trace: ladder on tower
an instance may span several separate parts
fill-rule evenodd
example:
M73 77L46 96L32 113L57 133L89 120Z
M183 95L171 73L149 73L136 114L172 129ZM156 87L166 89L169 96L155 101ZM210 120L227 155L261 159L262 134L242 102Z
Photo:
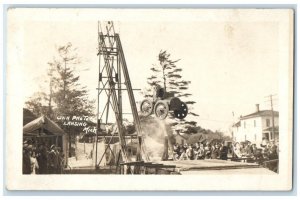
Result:
M111 107L115 117L115 121L117 128L122 157L125 162L130 162L131 160L127 153L126 147L125 132L123 123L122 102L123 102L122 95L122 91L127 91L133 119L138 140L138 145L137 150L136 161L144 160L149 162L149 158L146 152L145 145L142 137L143 135L140 121L135 100L127 66L119 34L115 33L114 25L112 21L102 23L98 22L98 45L99 67L98 94L97 123L96 155L96 167L101 163L97 163L97 145L98 135L101 131L100 126L103 119L104 113L106 113L106 120L103 120L107 123L109 112L109 107ZM99 103L101 102L100 95L101 93L105 93L107 97L103 111L101 113ZM126 85L123 89L122 85ZM122 82L124 78L124 84Z

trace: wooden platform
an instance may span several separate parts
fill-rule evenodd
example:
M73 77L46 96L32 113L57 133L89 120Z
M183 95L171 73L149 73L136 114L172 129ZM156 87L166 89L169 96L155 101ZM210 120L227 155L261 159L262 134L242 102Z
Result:
M118 174L122 173L121 167L125 165L128 166L136 166L140 167L140 172L137 174L168 174L197 175L209 175L244 174L258 174L271 175L276 173L264 168L259 165L254 163L238 162L221 160L213 159L205 160L192 160L170 161L160 161L146 162L140 161L136 162L120 163L120 167L118 168L106 166L107 167L101 167L97 170L93 167L77 167L70 170L66 170L66 173L85 174Z
M207 176L214 175L212 176L217 175L277 175L277 173L262 167L257 167L259 168L243 168L231 169L213 170L197 170L181 171L180 174L183 175L209 175Z
M181 171L202 170L217 170L236 169L242 169L257 168L261 167L258 164L252 163L238 162L222 160L212 159L206 160L191 160L171 161L158 161L156 162L161 164L168 165L175 165L177 170L181 172Z

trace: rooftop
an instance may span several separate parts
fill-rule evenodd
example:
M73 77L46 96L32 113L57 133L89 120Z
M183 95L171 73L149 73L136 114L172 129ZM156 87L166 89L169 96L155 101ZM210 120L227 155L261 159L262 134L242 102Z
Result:
M252 118L265 116L269 116L271 117L272 115L272 110L259 110L259 111L243 116L241 116L239 120L239 121L234 124L233 123L233 127L237 127L241 126L241 122L240 120L243 120ZM273 111L274 112L274 116L277 117L279 116L279 112L277 111Z
M251 118L263 116L272 116L272 110L261 110L257 112L255 112L253 113L245 116L241 116L240 120L241 118L241 120ZM277 111L273 111L275 117L276 115L277 117L279 116L279 112Z
M239 120L238 122L233 125L233 126L237 127L241 126L241 122Z

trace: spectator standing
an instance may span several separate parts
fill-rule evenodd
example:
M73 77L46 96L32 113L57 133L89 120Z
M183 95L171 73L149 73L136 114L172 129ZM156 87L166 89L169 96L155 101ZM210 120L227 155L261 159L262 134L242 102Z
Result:
M237 142L236 142L234 146L234 148L233 152L237 158L241 158L242 157L240 144Z
M61 148L60 147L56 147L56 156L58 161L57 168L57 173L60 174L62 173L63 165L63 159L61 151Z
M269 150L267 145L263 148L262 149L262 156L264 160L269 160Z
M196 160L200 159L201 155L203 155L203 151L200 151L203 149L200 148L200 144L198 143L195 144L194 152L195 154L194 159Z
M179 155L178 153L179 156L179 158L184 151L183 145L181 143L179 146L179 151L178 149Z
M187 156L188 160L194 160L195 155L194 151L192 147L192 145L189 145L186 151Z
M272 141L270 142L269 153L269 159L271 160L278 159L278 157L277 146L276 146L274 141Z
M240 149L241 157L245 157L246 153L245 148L245 143L241 142L240 145Z
M30 152L28 146L28 144L26 143L22 146L24 146L23 149L23 169L22 167L23 174L31 174L31 165Z
M180 147L178 143L176 143L173 148L174 152L174 157L173 155L174 159L174 160L178 160L180 156Z
M277 155L279 158L279 151L280 153L279 148L279 142L276 138L275 143L275 144L277 148L276 149Z
M198 152L197 159L204 159L205 157L205 151L204 146L201 142L200 145Z
M261 147L264 148L266 147L268 143L268 139L265 137L263 137L262 140Z
M31 163L31 174L38 174L39 166L36 158L35 153L34 151L29 152L31 153L30 159Z
M219 144L218 146L217 142L213 147L212 149L211 158L211 159L215 159L219 158L220 154Z
M39 174L47 174L47 150L43 142L42 144L40 144L38 149L37 158L36 158L38 162L39 168Z
M228 144L226 141L222 147L221 146L220 153L220 159L225 160L229 159L228 158Z
M57 172L58 162L57 153L56 155L55 145L53 145L50 147L50 151L48 157L48 170L49 174L56 174Z
M187 160L188 158L186 151L187 151L187 144L184 144L180 152L181 152L181 154L179 160Z
M204 148L205 150L205 159L210 159L211 157L211 145L209 144Z
M247 157L251 157L252 155L251 147L251 143L249 142L247 142L244 148L244 150L245 154L243 154Z
M255 158L257 153L257 149L256 144L252 144L250 148L251 149L252 157L254 157Z

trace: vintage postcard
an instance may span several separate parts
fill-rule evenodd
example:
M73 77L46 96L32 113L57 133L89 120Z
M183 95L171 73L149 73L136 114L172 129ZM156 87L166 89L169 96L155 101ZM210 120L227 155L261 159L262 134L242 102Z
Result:
M286 191L292 189L293 127L294 10L290 9L93 9L11 8L7 10L7 49L6 138L7 190L89 190L172 191L231 190Z

